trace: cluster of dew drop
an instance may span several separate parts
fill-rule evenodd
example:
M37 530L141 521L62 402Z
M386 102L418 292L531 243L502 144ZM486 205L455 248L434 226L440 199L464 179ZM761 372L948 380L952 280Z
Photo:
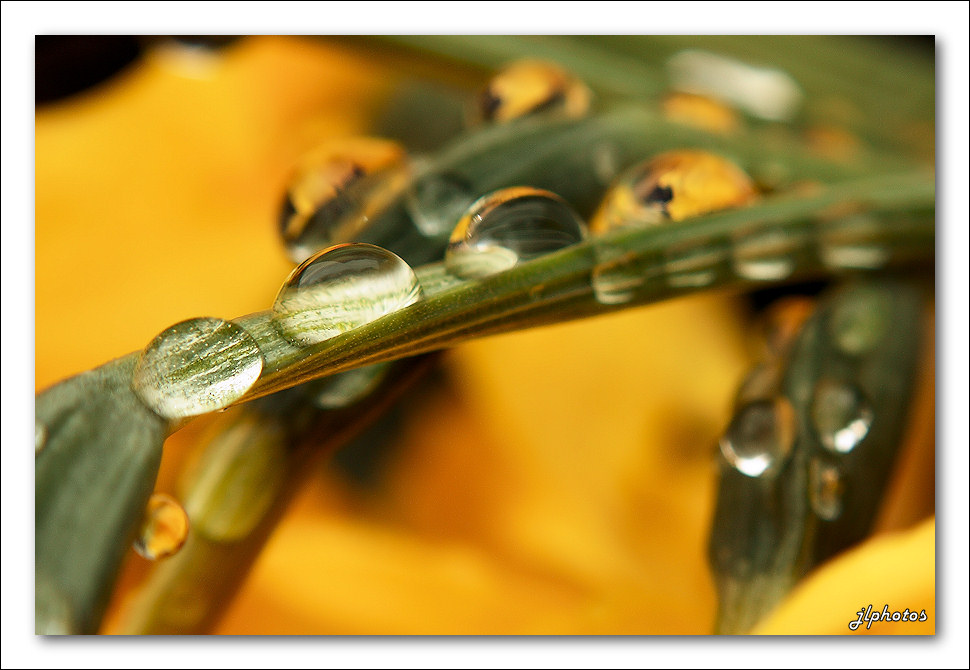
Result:
M280 217L280 235L296 267L283 284L272 307L274 327L288 342L297 347L314 345L411 306L426 295L416 272L400 257L386 248L354 241L355 234L391 199L401 197L415 227L430 239L452 230L443 258L446 271L459 280L476 280L621 227L667 225L713 211L747 205L758 197L752 178L727 158L689 148L652 157L624 171L609 188L589 225L557 194L524 184L482 195L446 174L417 174L402 147L386 139L356 138L318 148L301 161L287 188ZM222 409L242 399L263 373L264 360L256 339L236 322L200 317L174 325L154 338L140 355L132 382L133 391L150 409L171 422ZM590 110L592 95L583 83L556 65L532 61L512 64L497 74L480 96L477 120L501 124L536 114L581 117ZM698 287L711 283L728 248L709 242L702 246L668 249L658 264L633 263L607 246L596 249L601 261L592 274L592 292L604 305L628 302L656 273L671 287ZM791 409L781 398L750 403L739 412L721 444L726 459L748 476L765 476L790 450L793 437ZM748 231L733 244L735 272L750 279L777 280L789 275L795 266L790 257L798 243L765 230ZM665 106L668 116L695 124L710 116L711 101L695 95L684 111L684 99ZM838 453L864 430L858 420L845 426L825 426ZM819 405L823 422L832 420L832 406L844 409L849 397L837 390L823 390ZM849 241L834 250L835 262L874 262ZM815 478L830 489L835 473L819 467ZM169 506L150 502L148 519L168 512ZM733 127L735 117L726 122L720 105L720 126ZM141 554L154 557L171 553L140 549ZM45 438L38 426L36 449L41 450ZM145 524L157 537L157 522ZM697 104L708 110L698 117ZM152 545L142 537L141 547Z

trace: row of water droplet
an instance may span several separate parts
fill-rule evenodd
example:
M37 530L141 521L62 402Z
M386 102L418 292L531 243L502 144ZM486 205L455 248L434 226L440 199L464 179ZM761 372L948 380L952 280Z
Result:
M777 476L791 462L798 435L799 416L782 390L783 362L790 352L801 326L809 315L801 304L792 309L789 303L769 317L787 319L790 323L768 324L775 337L769 344L769 360L757 366L741 385L734 416L719 443L721 456L730 466L747 477L769 479ZM809 501L818 518L831 522L842 514L845 483L841 461L863 443L870 432L874 418L872 406L864 391L853 381L823 376L813 384L806 417L811 433L823 449L811 452L808 464ZM857 288L843 296L828 316L826 333L841 354L851 358L863 356L874 349L887 334L890 324L890 308L885 294L863 288Z

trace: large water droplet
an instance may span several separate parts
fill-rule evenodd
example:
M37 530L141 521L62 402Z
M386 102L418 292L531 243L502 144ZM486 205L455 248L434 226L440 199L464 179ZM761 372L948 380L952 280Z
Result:
M535 114L551 114L574 118L584 116L590 107L591 93L584 83L555 63L533 60L522 60L506 66L491 79L479 98L479 114L482 119L493 122L505 122Z
M891 255L890 248L877 241L884 233L883 227L877 218L869 214L854 214L837 220L824 222L821 226L819 234L819 254L822 262L831 267L839 269L877 269L885 265Z
M391 252L373 245L360 243L338 245L317 253L294 270L284 284L274 303L274 322L282 334L295 345L308 345L320 342L368 323L407 306L420 299L421 290L415 274L407 263Z
M873 411L862 391L852 384L840 382L829 379L822 379L817 384L814 391L811 408L812 421L820 441L828 450L838 454L847 454L857 447L865 438L869 432L873 419Z
M446 268L453 274L465 278L482 277L511 268L521 261L525 261L582 241L585 236L585 224L569 205L558 196L550 192L530 187L514 187L497 191L476 201L463 216L453 231L445 257Z
M476 196L470 182L460 174L451 172L439 173L431 172L418 178L407 192L405 203L407 210L420 232L427 237L443 237L452 231L454 227L468 207L475 201Z
M184 510L178 502L168 495L156 493L151 496L148 502L142 524L133 546L137 553L149 560L157 560L171 556L178 552L186 541L189 530L189 520Z
M752 201L756 195L753 183L749 176L735 164L718 155L696 150L682 150L665 153L631 167L621 174L611 187L590 224L590 230L598 234L629 225L654 225L672 221L678 221L727 208L742 206Z
M47 429L45 425L35 419L35 455L40 453L46 444L48 435Z
M794 409L785 397L777 397L773 399L752 401L739 409L719 443L721 452L726 461L741 473L751 477L757 477L776 472L780 469L791 452L796 432Z
M132 388L145 404L161 416L171 420L203 414L221 409L241 398L259 377L263 366L263 359L257 343L243 328L231 322L215 318L198 318L181 322L167 329L154 338L142 353L134 371Z
M406 155L402 146L390 140L363 137L343 139L323 145L304 156L289 182L280 216L280 234L293 261L299 263L320 249L352 239L356 228L364 224L404 186Z
M777 281L787 278L795 271L797 264L797 253L803 246L801 237L771 228L758 229L760 230L749 231L737 236L733 241L733 263L735 273L742 278L758 281Z
M812 459L809 468L809 495L812 508L819 517L829 521L837 519L841 515L843 508L843 502L844 482L839 468L835 465L816 457Z
M851 355L861 355L871 350L879 344L889 330L892 316L892 296L883 289L874 286L856 285L843 292L833 309L828 322L828 329L835 342L844 353Z

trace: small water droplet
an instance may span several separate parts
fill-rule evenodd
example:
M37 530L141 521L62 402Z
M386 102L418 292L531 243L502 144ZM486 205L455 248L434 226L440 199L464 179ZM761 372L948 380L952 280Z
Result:
M833 309L828 321L828 330L834 341L844 353L856 356L870 351L882 341L890 327L892 315L892 296L885 290L875 286L863 285L856 285L843 292Z
M491 79L479 98L479 113L482 119L493 122L505 122L539 113L560 115L570 118L583 117L590 107L591 93L583 82L555 63L535 60L522 60L506 66Z
M815 387L811 408L812 420L819 439L825 448L836 454L847 454L857 447L865 438L869 432L873 419L873 412L869 403L862 391L852 384L840 382L829 379L821 379Z
M141 354L133 375L132 388L145 404L161 416L171 420L208 413L228 406L243 396L259 377L263 366L262 354L254 339L239 325L218 318L198 318L181 322L168 328L153 339Z
M726 461L741 473L750 477L758 477L776 472L780 469L791 452L796 432L794 409L786 398L780 396L773 399L758 400L747 403L737 411L726 432L719 442L721 452Z
M391 252L373 245L358 243L337 245L317 253L295 269L285 282L273 305L274 322L283 336L298 346L314 344L361 326L410 305L420 298L421 289L415 274L407 263Z
M728 259L728 249L716 240L709 240L701 243L677 244L667 247L664 251L664 262L667 283L673 288L697 288L710 285L717 279Z
M812 508L820 518L830 521L837 519L841 515L843 508L843 502L844 482L838 466L826 462L816 457L811 460L809 472L809 495Z
M655 225L673 221L678 221L727 208L742 206L752 201L756 195L752 181L748 175L735 164L718 155L696 150L680 150L662 154L633 166L622 173L608 191L590 225L590 230L598 234L629 225Z
M821 226L819 237L819 254L822 262L832 268L847 269L878 269L885 265L891 256L890 249L877 241L883 234L883 227L877 218L868 214L855 214L837 220L824 222Z
M452 172L438 173L431 172L418 178L407 192L404 205L420 232L425 236L434 238L443 237L451 232L465 211L476 199L471 182L460 174Z
M735 273L740 277L756 281L777 281L787 278L796 270L798 251L804 247L803 240L798 236L770 228L749 231L735 237L733 241L733 264Z
M450 273L463 278L482 277L511 268L521 261L525 261L582 241L585 236L585 224L569 205L558 196L550 192L530 187L514 187L497 191L476 201L463 216L453 231L445 257L445 264Z
M336 409L343 408L355 403L370 394L380 383L386 375L388 368L386 364L377 364L335 374L319 382L320 390L314 394L314 401L317 406L323 409Z
M137 553L149 560L157 560L169 557L178 552L186 541L189 530L189 520L184 510L178 502L169 495L156 493L151 496L148 502L142 524L133 546Z
M664 274L662 258L658 255L645 255L637 256L613 247L597 246L595 251L598 262L591 274L591 285L594 295L599 302L609 305L622 304L630 301L638 294L652 287L658 288L656 282Z
M35 455L40 453L46 445L48 434L46 426L35 419Z
M305 155L290 179L280 216L280 233L292 260L298 264L320 249L352 239L357 229L378 211L402 188L406 173L406 152L397 142L376 138L360 137L343 139L323 145Z

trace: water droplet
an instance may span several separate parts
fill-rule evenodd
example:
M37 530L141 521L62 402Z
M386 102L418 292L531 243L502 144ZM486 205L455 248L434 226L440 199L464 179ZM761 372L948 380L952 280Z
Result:
M476 199L471 183L461 175L453 172L437 173L432 172L418 178L407 192L405 205L419 231L427 237L442 237L451 232L462 215Z
M46 426L35 419L35 455L41 452L46 444L48 433Z
M728 259L728 249L714 239L699 243L695 242L671 245L664 250L666 281L673 288L697 288L710 285L717 279Z
M171 556L178 552L186 541L189 530L189 520L184 510L178 502L168 495L156 493L151 496L148 502L142 524L133 546L137 553L149 560L157 560Z
M729 134L737 130L740 126L740 119L735 110L723 103L710 97L688 93L674 92L665 97L663 101L663 109L665 117L669 120L698 128L719 134Z
M656 280L664 275L662 256L656 255L636 255L611 247L598 246L595 250L598 262L591 274L591 285L594 295L599 302L609 305L622 304L630 301L638 294L652 286L657 288Z
M816 384L811 407L811 415L816 432L823 446L835 454L847 454L857 447L867 436L873 420L873 412L867 399L859 388L853 385L823 378Z
M856 285L843 292L834 306L828 321L828 330L835 342L844 353L851 355L860 355L870 351L882 341L890 327L892 315L892 296L885 290L875 286Z
M877 241L882 235L884 231L878 219L870 214L855 214L837 220L824 222L821 226L819 238L819 254L822 262L830 267L844 269L879 269L890 259L890 249Z
M591 222L589 230L598 234L629 225L655 225L671 221L678 221L727 208L742 206L752 201L756 194L752 181L748 175L735 164L718 155L696 150L682 150L665 153L633 166L620 175L608 192Z
M320 390L314 394L314 401L319 408L326 409L339 409L355 403L370 394L380 383L386 375L388 368L386 364L377 364L335 374L319 382Z
M357 229L383 208L402 187L406 176L406 152L397 142L376 138L360 137L343 139L323 145L304 156L290 179L280 216L280 233L292 260L298 264L320 249L352 239Z
M788 278L796 270L798 259L798 252L805 247L803 236L795 235L771 228L764 228L737 235L733 241L733 264L735 273L740 277L756 281L776 281Z
M591 93L584 83L555 63L533 60L522 60L506 66L492 78L480 96L479 113L482 119L493 122L505 122L539 113L560 115L570 118L583 117L590 107Z
M453 274L465 278L482 277L511 268L521 261L525 261L582 241L585 236L585 224L569 205L554 193L530 187L514 187L497 191L476 201L463 216L453 231L445 257L446 268Z
M842 514L843 502L844 482L838 466L825 462L817 457L812 459L809 468L809 495L812 508L819 517L829 521L837 519Z
M420 299L421 290L415 274L407 263L391 252L372 244L340 244L317 253L295 269L285 282L273 305L274 322L282 334L295 345L308 345L320 342L368 323L407 306Z
M240 399L259 378L263 365L263 359L259 348L254 339L239 325L218 318L198 318L181 322L168 328L153 339L142 353L134 371L132 388L145 404L161 416L171 420L208 413L221 409Z
M724 435L719 442L721 452L726 461L741 473L751 477L757 477L776 472L780 469L791 452L796 432L794 411L788 399L779 396L773 399L758 400L748 403L738 410Z

